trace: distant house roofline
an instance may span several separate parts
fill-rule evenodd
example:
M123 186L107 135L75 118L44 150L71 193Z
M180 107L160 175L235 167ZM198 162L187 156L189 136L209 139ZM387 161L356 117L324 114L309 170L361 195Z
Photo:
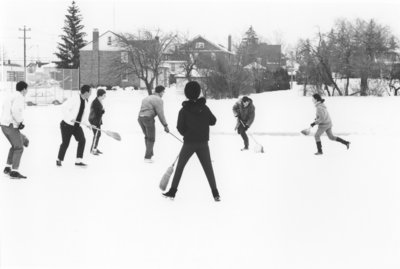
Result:
M216 44L213 42L212 42L206 38L201 35L198 35L193 38L192 38L190 42L193 42L195 39L200 38L204 39L206 41L212 45L227 53L234 55L234 53L230 51L218 44ZM212 50L207 50L210 51L214 51ZM206 50L201 50L204 51Z

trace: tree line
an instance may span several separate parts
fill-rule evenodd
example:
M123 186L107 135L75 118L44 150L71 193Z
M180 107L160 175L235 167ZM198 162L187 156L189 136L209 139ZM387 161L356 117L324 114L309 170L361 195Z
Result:
M392 33L389 27L381 25L372 19L368 21L360 19L352 21L341 19L336 21L331 30L325 33L318 32L314 39L301 39L296 46L295 53L292 54L292 59L299 64L299 69L296 76L297 82L304 85L304 95L307 91L307 86L314 85L314 90L326 95L343 95L345 96L358 94L362 96L373 95L380 95L386 86L396 95L399 89L400 70L399 65L399 57L398 53L399 43L397 39ZM354 90L349 88L351 79L356 79L359 84ZM371 86L371 81L381 81L381 87L377 86ZM343 82L340 86L338 81Z

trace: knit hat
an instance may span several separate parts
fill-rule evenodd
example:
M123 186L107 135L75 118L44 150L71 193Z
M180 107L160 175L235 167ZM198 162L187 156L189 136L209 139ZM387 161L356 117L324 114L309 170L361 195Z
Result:
M324 99L318 94L314 94L313 97L316 101L317 101L322 103L326 100Z
M190 100L195 100L199 97L201 89L201 88L198 82L194 81L189 81L185 86L184 92L186 97Z
M160 93L164 91L165 89L165 87L160 85L158 86L156 86L155 91L156 93Z
M243 102L241 103L248 102L251 100L249 97L245 96L244 97L243 96L241 101Z

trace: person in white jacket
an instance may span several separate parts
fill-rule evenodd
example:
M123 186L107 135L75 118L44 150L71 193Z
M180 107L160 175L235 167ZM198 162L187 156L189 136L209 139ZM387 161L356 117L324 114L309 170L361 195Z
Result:
M91 94L91 87L88 85L83 85L80 90L80 94L70 97L62 106L63 118L60 124L61 133L62 137L62 143L60 146L58 154L58 158L56 161L56 166L62 166L62 161L63 161L70 142L71 136L75 136L74 137L78 143L76 158L77 157L75 164L77 166L86 166L87 164L83 163L82 159L83 157L85 146L86 141L84 133L81 127L81 124L91 129L91 125L88 121L88 100Z
M10 143L11 147L9 150L6 166L4 170L4 173L9 175L11 178L20 179L27 178L18 172L18 171L23 151L23 142L24 138L20 131L24 126L23 122L24 120L25 100L25 96L27 93L28 84L23 81L21 81L16 84L16 92L4 99L0 121L1 128L3 133Z

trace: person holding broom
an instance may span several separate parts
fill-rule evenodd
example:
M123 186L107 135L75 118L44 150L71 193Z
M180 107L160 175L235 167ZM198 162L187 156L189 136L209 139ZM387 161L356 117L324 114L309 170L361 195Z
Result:
M324 99L318 94L314 94L312 100L316 108L316 117L315 121L310 124L311 128L318 124L318 129L315 134L315 138L317 147L317 151L314 155L322 155L323 153L322 149L321 136L325 131L329 138L329 139L335 141L339 142L345 145L349 150L350 142L346 141L339 137L334 136L332 132L332 124L330 116L324 103L325 99Z
M93 140L91 148L91 154L96 155L102 154L102 152L97 148L101 134L102 117L105 112L105 110L102 103L106 96L106 91L103 89L99 89L97 92L97 97L93 100L90 108L89 121L92 126L96 127L97 128L92 128L94 136L93 135Z
M165 197L173 199L175 197L182 174L186 164L193 154L195 153L199 159L207 178L213 197L216 202L220 202L220 196L217 187L213 169L211 161L210 152L208 144L209 138L209 126L213 126L216 122L216 118L206 104L206 100L204 97L199 98L201 90L199 83L195 81L190 81L185 86L184 93L188 100L183 102L181 110L179 112L177 124L177 128L179 132L183 137L184 142L180 152L176 170L169 191L163 194Z
M162 98L165 92L165 87L160 85L156 86L154 94L150 95L146 97L142 100L141 106L138 117L138 122L145 136L145 147L146 147L144 159L146 163L153 163L152 156L154 155L153 148L154 148L156 131L155 126L155 118L157 115L161 123L164 127L164 132L169 133L168 125L164 115L164 107Z
M233 107L233 112L235 117L237 117L237 123L235 127L235 131L236 129L239 135L240 134L244 142L244 148L240 149L243 150L241 151L248 150L249 146L249 140L246 131L249 129L255 118L255 107L251 98L244 96L236 102Z

